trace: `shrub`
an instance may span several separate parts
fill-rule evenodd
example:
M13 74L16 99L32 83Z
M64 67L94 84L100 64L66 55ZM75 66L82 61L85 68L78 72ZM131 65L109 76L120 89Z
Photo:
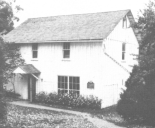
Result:
M68 93L63 94L51 93L48 94L44 92L41 92L36 95L35 101L39 103L51 104L60 105L71 107L78 108L83 108L96 109L100 109L101 107L101 100L94 96L93 95L85 97L81 95L79 96L72 94L66 94Z
M155 93L154 88L155 82L153 81L155 74L151 74L144 77L139 76L138 67L134 67L134 68L130 76L125 85L128 88L121 94L120 99L117 105L117 109L116 109L119 115L120 115L126 120L132 122L136 121L145 122L150 123L148 124L154 123L155 117Z
M138 56L136 56L137 61L138 63L137 67L134 67L132 73L131 73L129 78L126 83L127 88L121 96L121 100L118 103L117 110L119 114L123 116L126 120L134 121L136 120L145 122L149 124L154 123L155 123L155 46L155 37L154 39L155 31L155 13L154 8L155 10L155 5L154 1L150 1L147 5L145 9L140 12L142 12L140 16L139 17L138 22L133 25L133 27L139 31L138 34L140 35L139 48Z
M12 90L7 90L3 91L5 92L5 94L6 97L15 98L19 98L21 95L17 93L16 93Z
M49 101L47 93L43 92L38 93L35 97L35 101L37 102L44 103L48 103L48 99Z
M0 119L5 119L7 110L6 109L6 103L3 99L3 97L4 93L0 92Z

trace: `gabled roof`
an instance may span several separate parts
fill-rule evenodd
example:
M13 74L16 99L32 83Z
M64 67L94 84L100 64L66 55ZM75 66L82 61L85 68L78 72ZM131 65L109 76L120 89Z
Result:
M40 71L31 64L25 64L27 65L22 65L17 67L13 72L14 73L28 74L32 74L41 73Z
M119 22L125 15L128 15L131 22L134 22L134 20L130 10L122 10L118 11L105 12L95 13L83 14L67 15L57 16L47 17L35 18L31 18L26 21L18 27L6 35L5 39L10 42L21 43L31 43L38 42L36 43L55 41L64 41L95 40L102 40L107 37Z

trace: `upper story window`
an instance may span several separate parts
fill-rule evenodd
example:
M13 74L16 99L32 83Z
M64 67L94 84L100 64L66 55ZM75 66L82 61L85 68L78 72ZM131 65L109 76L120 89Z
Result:
M122 27L125 28L127 28L127 20L126 15L123 19Z
M38 44L36 43L34 44L32 44L32 58L38 58Z
M70 43L64 43L63 46L63 58L70 58Z
M125 60L126 48L126 44L124 43L122 43L122 60Z

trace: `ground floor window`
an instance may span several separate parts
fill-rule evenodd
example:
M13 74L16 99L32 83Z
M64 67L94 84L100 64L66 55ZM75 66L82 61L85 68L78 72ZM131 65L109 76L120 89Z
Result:
M69 76L58 76L58 92L59 94L70 93L71 94L72 93L78 95L80 94L80 78L79 77Z
M58 76L58 93L67 93L68 91L68 77L66 76Z

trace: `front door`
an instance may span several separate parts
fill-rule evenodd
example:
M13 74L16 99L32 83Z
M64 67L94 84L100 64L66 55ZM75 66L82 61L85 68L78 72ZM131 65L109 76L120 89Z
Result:
M29 75L28 78L28 99L31 101L29 102L33 102L35 100L36 90L36 80L33 76Z

